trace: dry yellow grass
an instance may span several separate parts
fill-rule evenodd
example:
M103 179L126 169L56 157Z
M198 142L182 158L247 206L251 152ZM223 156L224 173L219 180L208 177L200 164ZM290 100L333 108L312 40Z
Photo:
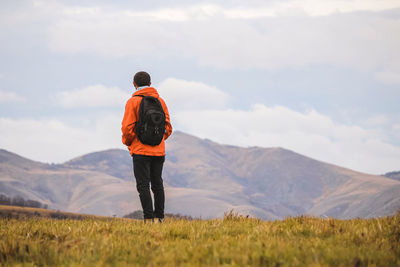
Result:
M48 265L99 266L103 265L126 266L214 266L218 265L235 266L364 266L368 265L385 266L400 266L400 215L376 219L339 220L304 217L288 218L284 220L271 222L237 216L231 213L225 215L224 219L186 221L182 220L167 220L162 224L144 224L140 221L125 219L111 219L57 220L45 218L39 219L0 219L0 262L4 265Z

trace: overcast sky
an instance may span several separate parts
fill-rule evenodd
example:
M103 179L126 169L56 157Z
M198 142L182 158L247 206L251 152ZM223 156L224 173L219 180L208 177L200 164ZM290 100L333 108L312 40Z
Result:
M122 148L120 128L125 103L133 92L132 77L137 71L144 70L151 74L153 83L168 104L174 129L225 144L242 146L283 147L316 159L368 173L379 174L400 169L400 0L349 0L217 1L160 1L27 1L1 0L0 6L0 147L38 161L51 162L62 162L85 153L111 148Z

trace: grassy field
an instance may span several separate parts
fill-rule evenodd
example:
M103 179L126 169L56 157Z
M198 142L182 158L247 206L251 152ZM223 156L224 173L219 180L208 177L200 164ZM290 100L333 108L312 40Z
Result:
M95 218L78 220L66 219L59 220L48 218L15 219L5 218L0 219L0 265L45 266L49 265L86 266L111 265L118 266L181 266L213 266L217 265L236 266L374 266L400 266L400 215L376 219L367 219L341 220L304 217L288 218L284 220L271 222L239 217L229 213L224 219L187 221L183 220L167 220L162 224L145 224L141 221L119 218L104 220Z

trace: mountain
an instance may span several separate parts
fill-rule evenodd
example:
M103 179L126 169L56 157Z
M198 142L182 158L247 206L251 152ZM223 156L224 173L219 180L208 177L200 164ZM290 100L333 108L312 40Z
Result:
M393 179L400 181L400 171L392 171L394 172L389 172L383 175L383 176Z
M167 153L163 176L166 190L166 211L170 213L181 214L204 218L219 217L231 209L242 214L247 214L264 219L275 219L303 214L341 218L361 217L365 218L383 216L395 213L400 207L400 181L378 176L361 173L312 159L283 148L238 147L219 144L176 131L167 142ZM141 208L133 177L131 157L126 150L112 149L88 154L71 160L62 164L44 164L28 160L4 150L0 150L0 192L10 196L17 195L47 204L51 208L74 212L104 215L124 215Z
M56 209L67 211L103 215L122 215L140 208L140 204L136 200L137 194L133 183L108 174L102 171L90 170L95 167L90 165L89 160L87 169L82 165L78 168L70 167L73 162L68 162L64 164L47 164L37 163L20 157L4 150L0 150L0 193L10 196L20 196L26 199L32 199L48 205L52 209ZM114 150L102 152L112 160ZM126 151L119 150L118 152L124 154L129 160L129 155ZM100 164L98 168L107 168Z

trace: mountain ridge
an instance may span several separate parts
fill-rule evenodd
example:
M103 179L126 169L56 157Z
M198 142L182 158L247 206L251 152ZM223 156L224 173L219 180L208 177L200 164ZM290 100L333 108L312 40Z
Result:
M394 179L400 181L400 171L391 171L393 172L389 172L381 176L384 176L388 178Z
M342 218L366 217L377 217L394 213L400 206L400 182L392 179L358 172L345 168L313 159L280 147L268 148L252 147L246 148L220 144L180 132L175 132L166 143L167 152L163 176L166 193L166 207L168 212L206 218L222 216L224 212L233 209L238 212L265 219L276 219L304 214ZM0 150L0 193L16 194L48 204L52 208L69 211L111 216L115 214L120 216L141 208L133 177L131 157L126 150L116 149L109 149L79 156L60 164L50 164L34 162L4 150ZM9 155L9 160L4 159Z

